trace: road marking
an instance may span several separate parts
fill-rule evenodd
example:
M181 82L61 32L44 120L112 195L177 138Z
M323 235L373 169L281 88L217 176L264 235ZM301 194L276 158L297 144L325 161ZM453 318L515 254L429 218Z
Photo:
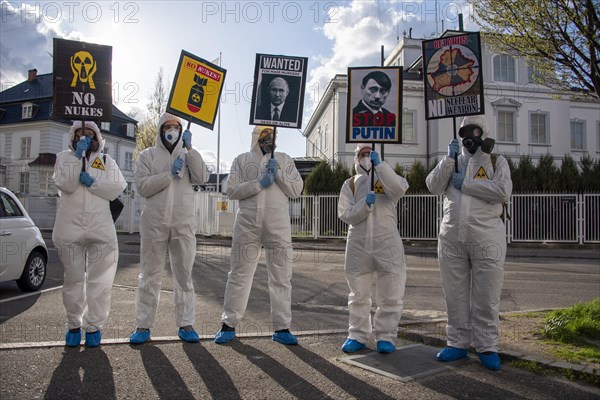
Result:
M34 292L23 294L13 297L1 300L0 299L0 303L2 303L6 302L20 299L25 298L43 293L53 291L57 289L61 289L63 285L55 287L46 289L35 292Z

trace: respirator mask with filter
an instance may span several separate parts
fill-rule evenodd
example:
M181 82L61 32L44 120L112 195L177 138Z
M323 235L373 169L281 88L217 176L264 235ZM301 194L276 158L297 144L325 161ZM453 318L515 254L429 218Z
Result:
M462 139L462 143L466 150L471 154L475 154L475 153L480 146L482 151L490 155L495 144L495 140L490 138L482 139L483 131L481 127L477 125L473 124L469 124L460 128L458 134Z

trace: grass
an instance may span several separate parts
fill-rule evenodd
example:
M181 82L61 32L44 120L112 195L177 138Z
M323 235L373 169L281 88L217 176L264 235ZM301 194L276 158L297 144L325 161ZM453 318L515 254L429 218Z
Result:
M552 342L556 342L565 345L555 350L555 355L570 362L575 362L588 361L596 363L600 363L600 297L589 302L577 304L569 308L549 312L546 316L543 327L539 333L541 337Z

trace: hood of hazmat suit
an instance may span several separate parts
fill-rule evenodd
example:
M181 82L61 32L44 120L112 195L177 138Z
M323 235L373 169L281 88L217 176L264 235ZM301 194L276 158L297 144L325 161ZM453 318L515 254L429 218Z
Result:
M374 167L375 179L374 191L376 195L376 202L369 207L364 199L371 190L371 176L359 166L358 154L361 149L372 146L368 144L359 144L355 151L355 165L357 174L346 181L342 187L338 204L338 217L349 225L346 255L346 269L347 273L358 275L365 272L375 270L381 271L397 269L404 265L404 254L402 242L398 232L396 206L400 198L404 196L409 186L407 180L396 174L392 168L384 161Z
M508 200L512 192L512 182L508 163L504 157L498 156L494 166L491 159L491 155L484 152L479 147L473 156L463 148L462 154L458 158L458 169L465 177L461 189L456 189L451 183L451 178L454 172L454 160L446 156L438 164L425 180L428 188L434 195L445 194L444 203L444 216L440 231L440 237L450 240L470 243L489 242L505 242L505 229L504 224L500 218L502 211L502 204ZM461 125L475 124L483 128L483 138L491 137L486 118L482 115L465 117Z
M138 192L145 200L140 226L140 236L160 240L165 240L170 236L170 227L176 227L181 230L195 234L196 230L196 222L194 206L194 191L192 185L198 185L207 182L209 175L208 170L199 152L195 149L187 150L183 148L183 142L180 137L171 153L166 147L161 139L162 126L166 121L173 120L181 124L180 118L168 113L164 113L159 120L158 130L155 145L142 151L135 162L134 167L134 177ZM183 172L181 176L173 176L171 168L177 157L184 160Z
M60 200L53 235L56 240L68 240L92 235L102 237L108 241L116 237L114 225L108 203L119 196L126 188L126 182L116 162L107 154L102 154L105 141L97 125L91 121L85 121L85 127L94 131L99 145L97 150L90 153L88 157L77 158L72 144L75 137L75 131L83 126L81 121L74 121L69 131L69 148L57 154L54 170L53 179L60 192ZM86 171L95 182L89 188L79 182L79 176L82 171Z

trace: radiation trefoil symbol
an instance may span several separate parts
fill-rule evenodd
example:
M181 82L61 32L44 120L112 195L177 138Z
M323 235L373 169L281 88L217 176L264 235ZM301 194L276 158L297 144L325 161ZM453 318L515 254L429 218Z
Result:
M78 80L82 83L88 83L91 89L96 89L93 77L97 69L97 65L92 55L86 51L77 51L70 59L70 63L73 74L73 78L70 86L75 88Z

